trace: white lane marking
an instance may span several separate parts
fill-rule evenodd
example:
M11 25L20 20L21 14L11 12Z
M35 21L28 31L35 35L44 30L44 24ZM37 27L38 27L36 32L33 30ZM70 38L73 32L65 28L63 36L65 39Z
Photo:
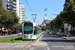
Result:
M33 50L35 48L30 48L30 50Z
M47 46L47 50L50 50L49 46L48 48Z

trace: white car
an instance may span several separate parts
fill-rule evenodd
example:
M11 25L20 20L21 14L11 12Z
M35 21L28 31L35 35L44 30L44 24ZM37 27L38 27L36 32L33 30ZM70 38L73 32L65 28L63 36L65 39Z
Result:
M22 36L22 32L20 32L19 31L18 36Z
M65 35L63 33L59 32L57 32L56 35L60 36Z
M51 35L52 35L52 32L47 33Z

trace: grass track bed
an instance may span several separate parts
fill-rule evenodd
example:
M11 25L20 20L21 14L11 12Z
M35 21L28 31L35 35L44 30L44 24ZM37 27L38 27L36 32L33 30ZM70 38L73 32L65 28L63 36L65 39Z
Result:
M22 36L14 37L15 38L15 42L35 42L42 36L43 32L41 32L41 35L36 39L32 41L31 39L25 39L25 41L22 40ZM13 38L9 38L9 39L0 40L0 43L10 43L8 42L12 43L13 42Z

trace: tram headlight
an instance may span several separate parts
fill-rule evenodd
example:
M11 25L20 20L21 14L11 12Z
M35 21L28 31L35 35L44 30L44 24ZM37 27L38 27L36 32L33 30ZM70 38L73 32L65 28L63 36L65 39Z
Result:
M29 37L32 38L32 35Z

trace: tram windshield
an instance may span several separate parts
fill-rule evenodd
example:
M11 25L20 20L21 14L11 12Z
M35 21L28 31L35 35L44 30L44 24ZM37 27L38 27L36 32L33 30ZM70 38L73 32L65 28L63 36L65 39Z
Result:
M31 23L25 23L24 26L24 34L32 34L33 30L33 24Z
M24 34L32 34L32 31L24 31Z

